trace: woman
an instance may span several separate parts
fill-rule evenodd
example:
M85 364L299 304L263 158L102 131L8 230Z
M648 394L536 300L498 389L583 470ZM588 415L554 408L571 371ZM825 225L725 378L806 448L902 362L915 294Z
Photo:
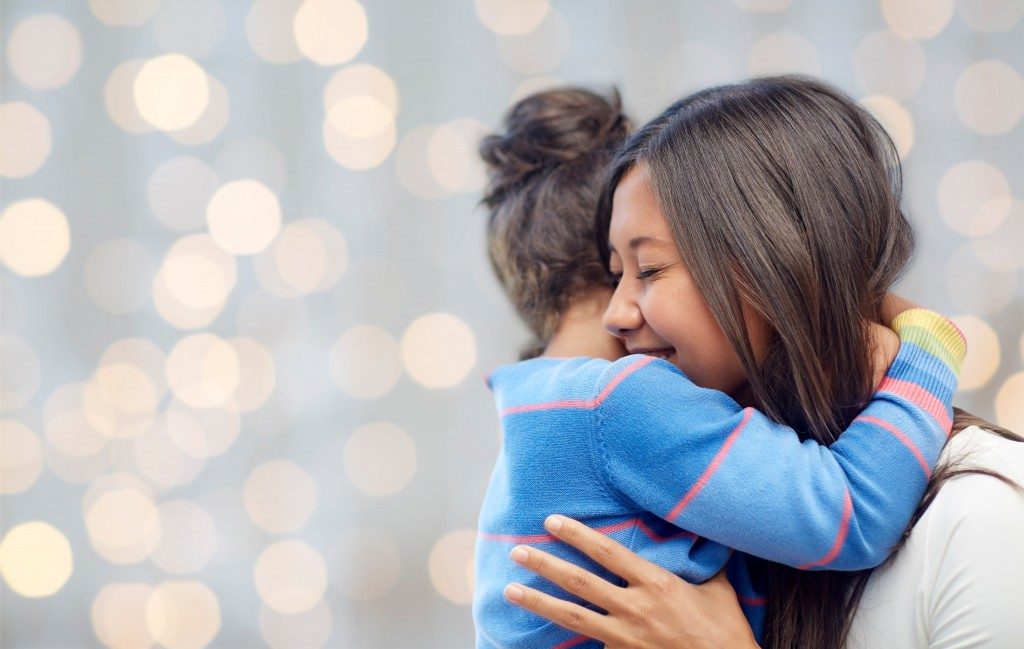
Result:
M860 318L876 320L882 297L903 270L913 246L912 231L900 208L900 169L891 142L876 122L851 100L827 85L806 79L773 78L707 90L676 103L632 137L613 162L600 205L598 233L607 260L609 228L615 229L614 209L626 198L618 191L636 170L642 170L675 237L678 259L653 270L650 281L675 264L684 264L744 369L744 396L765 412L827 445L858 412L871 391L869 366ZM945 508L917 523L933 533L911 535L908 547L878 573L806 573L773 565L760 565L769 590L765 645L773 647L834 647L849 642L863 646L947 646L948 638L967 638L1007 605L1018 606L1022 597L1008 598L1000 588L1023 594L1024 553L987 548L983 558L962 549L964 535L989 521L1003 520L1024 537L1024 503L1010 487L986 475L952 481L947 497L935 493L959 470L1014 472L1019 469L957 464L955 452L947 466L933 474L921 511L933 501ZM609 616L583 615L586 610L528 591L518 603L558 623L616 646L743 646L754 642L727 582L722 578L696 588L628 554L608 539L597 539L566 519L552 534L571 541L631 585L626 589L580 575L579 571L539 550L531 550L529 566L585 600L604 602ZM651 287L630 282L617 288L605 317L609 330L626 340L660 307L649 300ZM970 481L998 506L972 525L937 524L938 519L964 520L962 486ZM755 356L742 307L745 301L770 325L773 337L763 357ZM928 569L940 576L960 570L968 577L931 585L935 609L920 613L914 594ZM959 550L959 565L921 566L921 554L937 546ZM1019 447L973 427L962 439L1010 454ZM1004 626L991 641L1017 642L1024 634L1017 615L995 615ZM980 577L992 555L1005 567L987 580L1003 578L1002 586L986 587ZM870 634L896 620L905 620L904 636ZM979 421L960 412L954 432ZM989 600L966 608L972 588ZM871 607L871 602L895 599L897 604ZM995 430L1008 439L1021 440L1008 431Z

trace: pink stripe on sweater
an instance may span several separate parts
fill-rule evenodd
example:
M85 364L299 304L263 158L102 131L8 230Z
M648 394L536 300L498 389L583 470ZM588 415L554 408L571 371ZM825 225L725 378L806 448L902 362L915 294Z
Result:
M833 545L828 553L820 560L798 566L798 569L805 570L814 567L822 566L826 565L835 559L841 551L847 537L850 521L852 514L852 501L848 489L844 493L844 506L839 528L834 541Z
M738 596L738 600L741 605L752 606L765 606L767 602L766 598L758 597Z
M704 487L719 467L733 444L752 417L754 410L746 407L742 420L730 434L701 476L677 504L666 516L666 520L674 521L680 514Z
M590 639L588 637L583 635L579 635L572 638L553 647L552 649L567 649L578 645Z
M947 435L951 429L952 422L947 412L947 406L934 395L919 384L887 376L878 387L876 391L880 393L890 393L901 397L910 401L932 416L939 424Z
M876 425L888 431L907 447L910 452L912 453L924 472L926 478L930 478L931 474L931 468L921 452L911 439L910 439L900 430L896 426L889 422L869 415L864 415L857 417L856 421L862 421Z
M637 527L642 531L653 541L662 542L679 538L697 539L694 533L683 530L664 537L656 533L639 518L635 518L594 529L598 532L606 535L632 527ZM560 541L555 537L549 534L521 535L514 535L480 532L479 537L484 540L511 543L542 543Z
M592 409L598 407L617 386L631 374L657 359L653 356L648 356L636 361L624 369L606 385L602 392L592 399L586 400L563 400L543 403L514 406L503 409L500 414L503 417L508 415L547 410L560 409Z

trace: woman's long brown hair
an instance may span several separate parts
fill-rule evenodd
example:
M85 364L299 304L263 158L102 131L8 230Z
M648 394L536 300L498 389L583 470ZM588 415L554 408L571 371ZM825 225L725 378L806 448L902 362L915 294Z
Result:
M762 412L829 446L867 403L872 393L866 322L878 320L882 298L905 269L914 248L913 230L901 207L902 175L894 145L877 121L843 93L815 79L789 76L757 79L740 84L712 88L682 99L634 134L615 158L604 183L596 227L601 259L608 259L607 235L615 186L629 170L641 164L646 169L682 255L716 319L743 364L752 397ZM767 647L816 649L842 646L870 572L805 572L774 564L765 564L769 598L764 642ZM740 309L744 302L757 310L774 329L774 337L761 364L756 363ZM971 471L954 464L941 465L932 475L915 521L949 478ZM954 432L974 423L991 430L993 425L957 410ZM998 433L1021 442L1021 438L1000 428Z

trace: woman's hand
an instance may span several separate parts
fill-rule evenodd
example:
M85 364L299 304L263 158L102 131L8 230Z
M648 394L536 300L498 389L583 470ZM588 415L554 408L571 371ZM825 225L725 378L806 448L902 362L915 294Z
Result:
M639 557L620 544L576 521L560 516L549 516L544 525L553 536L578 549L609 570L627 581L627 587L619 587L587 571L535 548L518 545L512 552L512 558L525 567L589 602L607 611L605 615L518 584L510 584L504 592L509 601L573 631L605 643L608 649L677 647L690 649L727 647L734 648L757 647L753 634L740 608L736 594L722 572L701 586L694 586L668 571Z

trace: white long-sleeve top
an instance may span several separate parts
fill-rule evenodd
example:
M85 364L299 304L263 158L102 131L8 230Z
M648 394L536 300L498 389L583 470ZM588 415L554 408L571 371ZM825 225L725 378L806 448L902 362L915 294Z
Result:
M1024 494L989 476L967 475L948 480L913 529L906 545L872 575L855 617L847 645L851 649L975 649L1021 649L1024 645ZM962 458L965 465L994 470L1024 486L1024 443L1013 442L973 426L954 436L943 452L944 458Z

